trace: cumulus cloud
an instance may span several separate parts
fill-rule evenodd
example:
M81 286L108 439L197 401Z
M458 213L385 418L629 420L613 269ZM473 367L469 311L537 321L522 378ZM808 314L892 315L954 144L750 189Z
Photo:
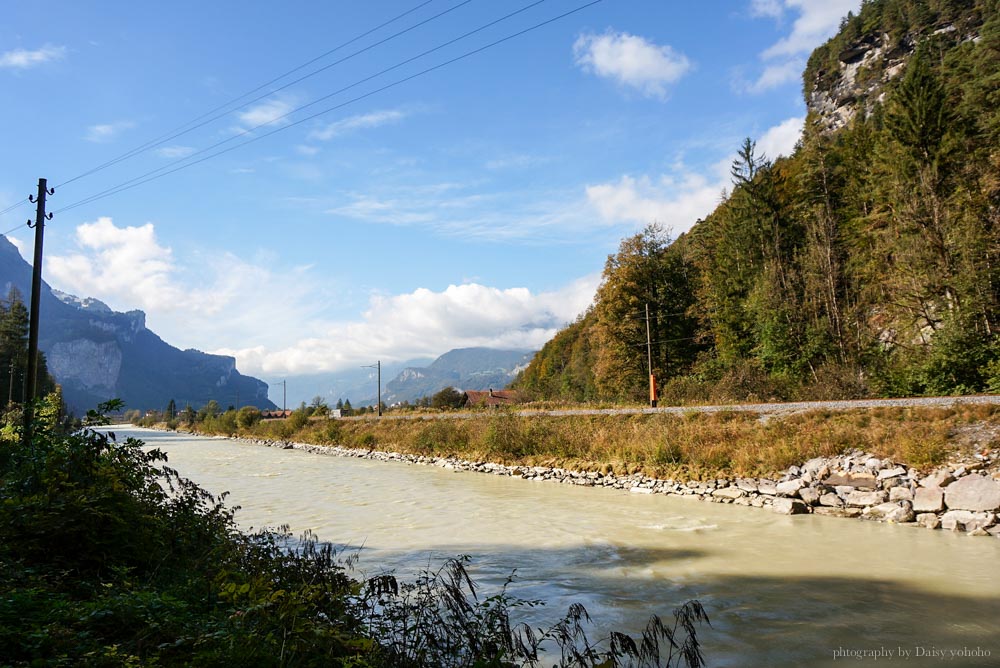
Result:
M801 117L792 117L767 130L757 141L757 151L773 160L781 156L789 156L793 153L797 143L801 137L805 119Z
M322 336L301 339L274 351L262 346L244 349L226 349L219 352L236 356L241 368L260 375L329 372L355 367L374 358L397 361L419 357L435 357L453 348L481 346L520 349L538 349L561 328L573 320L591 304L599 281L597 274L578 280L557 291L534 293L525 288L500 288L471 283L452 285L439 292L423 288L401 295L372 297L368 308L357 321L330 324Z
M406 113L400 110L381 110L353 116L333 122L320 129L311 132L309 138L313 140L328 141L336 137L359 130L373 128L392 123L396 123L406 117Z
M657 45L639 36L609 31L601 35L592 34L580 35L573 47L576 64L587 71L635 89L650 97L665 98L667 85L674 83L690 70L691 65L687 57L666 45Z
M523 287L503 288L467 283L437 291L421 288L405 294L372 296L366 310L354 320L332 321L323 315L323 306L337 300L336 287L314 276L311 267L272 269L278 264L272 256L249 261L229 253L207 253L186 266L176 261L172 249L158 242L154 224L120 227L107 217L77 228L75 252L47 258L48 280L55 288L78 295L99 298L117 310L144 309L150 328L173 345L236 356L240 371L257 375L310 373L343 370L376 358L399 361L424 356L434 357L456 347L487 346L514 348L538 348L591 304L600 276L588 276L555 291L535 293Z
M676 236L687 231L699 220L711 212L720 201L722 192L729 187L729 165L736 156L736 152L718 161L707 170L700 172L678 165L669 173L658 177L623 175L617 181L587 186L586 191L587 201L605 221L612 222L645 224L660 222ZM771 159L792 153L801 134L804 117L789 118L764 132L757 141L757 151Z
M118 228L110 218L104 217L92 223L80 225L76 231L76 242L81 251L63 256L50 256L46 261L46 267L53 283L83 296L96 297L129 308L154 309L176 301L183 293L171 280L174 264L171 249L159 245L151 222L141 226Z
M82 296L96 297L118 310L143 309L153 322L160 318L164 326L156 331L174 344L204 348L214 347L229 334L237 338L253 336L255 324L287 318L305 318L305 304L292 304L287 300L272 302L261 299L261 286L267 286L278 294L323 294L321 287L310 285L304 269L283 272L278 277L266 266L246 261L230 253L214 253L197 258L192 266L182 266L175 260L172 249L160 244L153 224L119 227L107 216L78 226L75 237L77 250L65 255L52 255L45 261L50 281L58 289Z
M17 49L0 53L0 69L9 69L24 70L63 58L66 52L66 47L49 45L48 44L36 50Z
M250 128L254 128L269 125L285 124L289 121L285 117L294 109L294 101L289 98L273 98L256 105L238 114L241 124Z
M666 175L654 180L647 176L635 177L625 174L617 182L594 185L586 187L586 195L589 202L605 220L613 222L630 222L643 224L658 222L671 230L672 234L678 235L690 229L697 220L713 210L720 200L723 184L718 181L711 181L703 175L694 173L683 173L675 175Z
M790 32L760 54L760 58L765 64L764 69L756 80L744 86L750 92L759 93L798 80L810 52L836 33L842 19L850 11L858 12L861 0L751 0L751 15L773 18L783 23L790 14L795 16Z
M135 127L135 123L130 121L118 121L113 123L99 124L88 127L84 138L88 141L96 143L102 143L111 141L124 131Z

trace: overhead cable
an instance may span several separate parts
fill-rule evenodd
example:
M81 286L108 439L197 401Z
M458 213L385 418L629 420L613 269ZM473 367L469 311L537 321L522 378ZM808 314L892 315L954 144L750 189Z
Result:
M272 124L302 110L443 48L546 1L538 0L535 2L482 26L343 88L290 111L283 115L237 134L179 160L141 175L59 209L55 213L61 213L133 188L188 168L309 121L472 56L579 12L603 1L595 0L445 61L341 103L260 135L254 136L241 143L207 155L203 154L264 127ZM191 160L200 155L204 157Z

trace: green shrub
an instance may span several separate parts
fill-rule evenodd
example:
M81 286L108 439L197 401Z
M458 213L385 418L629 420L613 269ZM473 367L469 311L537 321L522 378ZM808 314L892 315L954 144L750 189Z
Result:
M413 443L416 450L424 454L441 454L452 455L463 450L468 446L469 438L464 426L453 420L431 420L415 435Z

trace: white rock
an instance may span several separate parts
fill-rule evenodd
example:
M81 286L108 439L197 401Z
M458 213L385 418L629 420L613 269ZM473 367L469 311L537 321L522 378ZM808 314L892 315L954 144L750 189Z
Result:
M996 521L996 519L993 513L975 512L964 510L952 510L945 513L941 518L941 528L947 530L958 530L973 531L977 529L985 529L994 525Z
M800 500L781 497L774 498L772 507L774 512L788 515L808 513L808 508L805 503Z
M853 491L846 496L845 501L848 506L859 507L878 505L886 500L886 493L881 491L868 492L860 491Z
M913 500L914 511L920 513L934 513L941 512L944 508L944 495L941 489L934 487L919 487L915 492Z
M806 483L800 479L794 479L785 482L781 482L776 485L776 491L779 496L795 496L799 490L806 486Z
M1000 483L983 475L971 474L958 480L947 487L945 491L945 503L949 509L976 511L995 511L1000 509Z

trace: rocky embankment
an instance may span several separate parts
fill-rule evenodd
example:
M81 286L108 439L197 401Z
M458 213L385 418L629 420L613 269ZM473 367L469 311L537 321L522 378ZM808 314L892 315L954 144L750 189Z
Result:
M575 471L541 466L509 466L497 463L468 461L456 458L410 455L382 451L254 439L236 439L250 444L307 451L311 453L436 466L457 471L466 471L593 487L605 487L646 494L666 494L706 501L769 509L780 514L811 514L861 519L964 532L971 535L1000 537L1000 454L976 453L970 461L944 466L925 476L908 467L858 451L831 458L817 458L789 468L779 479L722 478L712 481L679 481L650 478L640 474L622 475Z

